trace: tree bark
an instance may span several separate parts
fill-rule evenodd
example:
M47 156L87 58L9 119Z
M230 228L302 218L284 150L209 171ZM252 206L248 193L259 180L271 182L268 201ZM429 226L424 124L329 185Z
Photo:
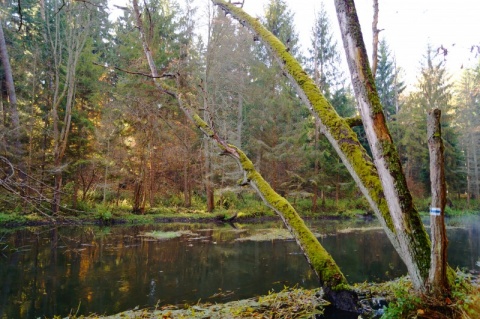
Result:
M470 132L471 151L473 158L473 164L472 164L474 171L474 189L475 199L479 199L480 195L480 187L479 183L480 179L480 174L478 166L477 146L477 142L475 138L479 134L475 132L472 127L472 132ZM468 170L467 169L467 174L469 174ZM468 155L467 157L467 162L468 160Z
M373 0L373 8L374 12L372 24L372 33L373 37L372 52L372 70L373 78L375 78L378 62L378 49L379 35L380 31L378 28L378 19L379 9L378 0Z
M447 277L447 240L444 219L444 214L446 202L446 191L444 161L444 147L441 135L441 127L440 122L441 112L438 108L428 111L427 122L427 129L428 143L430 158L430 170L431 192L432 193L430 213L431 235L432 244L431 253L431 262L429 274L429 287L430 293L438 297L445 295L449 290L449 285Z
M369 144L379 176L381 181L399 245L399 253L406 265L413 284L417 291L424 291L430 263L430 244L427 233L413 204L412 198L408 188L399 157L387 127L383 111L375 85L374 79L370 69L361 30L353 0L335 0L336 10L356 98Z
M17 97L16 97L14 81L7 48L3 30L2 21L0 17L0 60L3 67L5 81L9 102L9 110L12 130L11 131L11 140L13 148L13 152L15 159L14 163L17 164L22 162L22 158L23 152L22 145L20 139L20 124L19 113L17 107ZM23 168L23 164L21 168Z

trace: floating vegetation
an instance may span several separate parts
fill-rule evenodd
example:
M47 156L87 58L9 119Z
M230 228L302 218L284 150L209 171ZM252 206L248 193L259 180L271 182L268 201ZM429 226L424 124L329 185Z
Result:
M229 290L225 291L223 291L220 287L219 290L220 291L207 298L211 299L218 298L225 298L230 296L234 294L234 291Z
M293 238L289 231L285 229L279 229L273 228L275 229L267 229L259 230L254 233L244 237L237 238L236 241L263 241L282 240L293 239Z
M261 241L284 240L289 240L294 239L290 232L286 229L276 228L270 229L264 229L256 231L255 233L245 237L241 237L236 239L236 241ZM317 237L321 237L323 235L316 233L313 234Z
M197 236L199 235L188 230L172 231L159 231L155 230L157 231L152 231L144 233L138 236L145 237L157 240L166 240L176 238L183 236Z
M380 226L374 226L370 227L350 227L342 229L339 229L338 228L337 233L345 233L360 232L379 231L383 231L383 228Z

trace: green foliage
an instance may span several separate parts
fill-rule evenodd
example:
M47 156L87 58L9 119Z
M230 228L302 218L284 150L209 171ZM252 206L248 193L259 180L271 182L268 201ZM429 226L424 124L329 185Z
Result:
M454 283L452 287L452 297L456 300L458 300L458 307L461 313L467 314L471 318L476 318L480 317L480 288L477 283L477 285L472 285L472 278L470 274L467 274L457 270L457 275Z
M391 56L386 40L382 39L379 44L379 57L375 79L376 86L387 120L392 120L392 118L398 111L401 107L399 99L399 95L405 90L405 84L399 78L399 70L396 66L396 62Z
M109 223L113 217L112 211L111 208L106 205L98 204L100 205L96 205L95 210L95 218L103 222L104 223Z
M480 314L479 302L480 300L480 287L472 285L472 277L457 270L455 280L451 287L451 293L444 300L430 297L427 295L419 295L414 292L410 280L406 277L402 277L394 281L380 284L378 288L380 292L384 291L393 294L382 318L389 319L414 318L419 317L424 318L477 318Z
M406 99L401 110L395 117L395 121L390 123L394 140L398 141L397 148L400 155L409 187L412 193L422 196L428 196L428 191L430 187L428 146L426 136L426 116L428 109L439 108L442 112L442 136L445 147L445 177L449 193L458 192L465 180L464 175L461 171L463 159L458 140L458 133L455 127L454 106L452 102L452 85L449 77L447 76L444 61L434 57L433 52L429 47L423 64L416 91L412 92Z
M412 313L416 314L416 310L421 307L422 299L415 293L413 291L411 283L406 277L402 277L396 281L388 288L393 291L394 299L390 302L383 315L382 318L391 319L408 318Z

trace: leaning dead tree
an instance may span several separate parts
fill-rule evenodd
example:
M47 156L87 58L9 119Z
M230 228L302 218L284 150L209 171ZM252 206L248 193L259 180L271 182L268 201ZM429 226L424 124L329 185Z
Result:
M222 150L222 154L233 158L238 164L244 175L241 185L248 185L254 189L267 206L274 210L284 223L286 227L291 233L302 251L308 262L318 277L324 290L326 298L330 300L338 308L349 311L357 311L356 294L351 291L346 279L333 259L310 230L290 203L283 197L276 193L255 168L251 160L237 147L228 143L219 136L215 130L211 127L195 112L197 100L194 95L185 90L179 79L180 75L176 75L176 88L168 85L156 68L150 48L145 36L143 24L137 0L133 0L134 13L138 30L139 30L145 56L149 65L154 82L158 89L176 99L180 108L190 120L196 126Z
M336 0L335 3L356 97L361 111L362 122L367 132L367 137L373 152L373 160L369 157L346 120L339 116L314 83L284 45L259 22L240 9L222 0L211 0L253 32L256 38L260 39L276 59L304 102L320 124L320 129L335 149L369 203L393 245L406 265L413 284L417 291L424 293L430 266L430 239L413 204L412 197L407 187L401 164L384 118L383 111L370 68L353 0Z
M383 109L376 88L374 79L371 72L358 18L353 0L335 0L336 10L355 94L369 145L372 151L373 159L379 175L399 245L399 253L406 265L410 276L415 287L418 291L424 291L430 265L430 242L419 215L413 204L413 200L407 185L400 160L385 120Z

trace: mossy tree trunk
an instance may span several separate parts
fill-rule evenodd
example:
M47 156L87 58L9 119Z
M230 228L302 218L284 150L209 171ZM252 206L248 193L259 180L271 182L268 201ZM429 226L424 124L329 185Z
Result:
M137 27L140 33L144 51L151 70L152 77L157 87L163 92L170 95L177 100L180 108L193 123L222 150L222 154L230 156L237 161L244 174L242 185L250 185L268 206L272 208L281 218L288 229L292 234L305 256L308 262L318 277L327 296L338 308L348 311L357 311L357 296L350 288L345 277L331 256L323 247L315 236L305 224L291 204L283 197L276 193L257 171L249 158L238 148L225 142L195 111L196 97L189 93L177 82L178 89L174 89L161 80L162 75L159 74L153 61L152 55L145 37L137 0L133 0L134 13L136 17Z
M313 80L308 76L299 63L289 52L288 48L282 43L256 19L251 17L241 9L222 0L211 0L226 13L230 14L244 26L248 27L273 55L305 104L318 122L319 129L332 145L374 211L394 247L398 251L399 247L394 228L376 169L371 159L359 141L356 134L351 128L346 119L340 117L330 103L326 100Z
M412 197L408 189L400 160L386 123L383 110L375 85L374 79L371 72L358 18L353 0L335 0L336 10L356 98L369 144L383 189L395 230L399 245L399 253L405 263L414 286L419 291L424 291L430 264L430 243L418 213L414 207Z
M362 105L361 115L364 126L369 129L369 144L374 150L375 164L363 148L346 120L341 118L323 96L313 81L291 55L286 47L257 21L242 10L222 0L211 0L243 25L249 27L271 52L297 89L297 91L314 116L319 120L322 132L333 146L368 201L393 245L406 265L415 288L419 291L424 291L430 264L430 241L417 212L413 205L411 196L408 190L398 156L387 128L368 62L358 21L352 1L336 1L340 24L343 29L343 35L357 98Z
M428 112L427 119L427 129L428 143L430 158L430 170L431 192L432 196L431 200L430 217L432 246L431 253L431 263L428 282L429 289L431 294L440 297L448 293L449 289L449 285L447 277L447 243L446 230L444 220L444 212L446 204L446 191L444 161L444 147L441 135L441 127L440 123L441 113L440 109L433 109Z

